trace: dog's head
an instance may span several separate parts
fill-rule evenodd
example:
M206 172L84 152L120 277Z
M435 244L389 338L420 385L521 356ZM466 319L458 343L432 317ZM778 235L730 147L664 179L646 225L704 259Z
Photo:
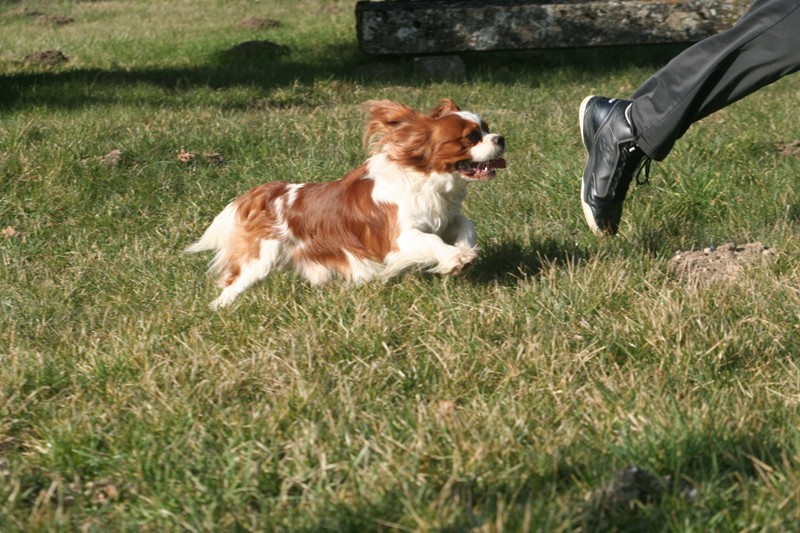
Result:
M505 160L501 157L505 150L505 142L502 136L490 133L488 125L476 114L461 110L452 100L444 99L428 114L420 113L404 105L388 100L371 100L366 105L369 115L365 138L373 153L382 152L398 164L425 173L457 173L464 179L474 181L487 181L495 176L495 170L506 166Z

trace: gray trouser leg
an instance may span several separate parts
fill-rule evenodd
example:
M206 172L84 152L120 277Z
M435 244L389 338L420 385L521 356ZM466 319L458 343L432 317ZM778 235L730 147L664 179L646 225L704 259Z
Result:
M703 40L685 50L645 82L633 95L632 117L636 132L636 142L646 154L656 160L663 160L671 150L676 140L684 134L691 124L800 68L800 2L796 0L756 0L745 15L729 30Z

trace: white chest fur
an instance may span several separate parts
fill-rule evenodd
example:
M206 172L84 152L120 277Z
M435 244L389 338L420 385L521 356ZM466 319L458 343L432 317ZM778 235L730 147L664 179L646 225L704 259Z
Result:
M460 213L461 205L466 195L466 183L456 174L445 173L427 174L404 168L388 160L384 154L377 154L368 161L368 177L375 181L372 197L376 202L392 203L398 206L398 218L401 229L417 229L424 232L439 234Z

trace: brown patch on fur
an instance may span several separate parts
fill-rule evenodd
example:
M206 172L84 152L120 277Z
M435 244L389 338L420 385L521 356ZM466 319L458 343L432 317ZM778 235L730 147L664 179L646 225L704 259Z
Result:
M371 197L374 180L367 178L367 165L362 165L336 181L305 184L295 192L294 202L288 206L290 186L284 182L274 182L261 185L245 193L235 201L237 228L231 235L224 270L224 286L230 285L239 274L241 265L259 258L261 241L271 239L282 241L290 248L292 264L319 264L346 276L351 272L346 251L357 257L382 263L386 255L393 250L395 240L399 232L396 223L397 206L390 204L376 204ZM291 235L283 235L279 228L285 222ZM282 210L276 207L283 202Z
M287 192L287 184L283 182L273 182L258 186L245 193L235 200L237 227L230 235L230 240L225 249L226 254L220 264L221 278L221 287L230 286L240 274L242 265L248 262L259 258L262 240L276 238L274 229L276 218L273 201Z
M238 261L230 265L227 270L227 276L221 279L220 287L225 287L229 286L237 279L241 272L241 263L237 260Z
M438 172L453 172L457 162L470 159L470 149L481 140L481 128L479 124L462 118L457 115L447 115L435 121L430 143L437 147L429 159L429 168ZM470 140L469 135L477 132L477 141Z
M377 205L370 196L375 182L367 177L366 165L362 165L339 180L332 182L307 184L298 191L294 204L285 210L287 223L297 239L304 243L303 247L295 250L294 257L300 262L317 263L329 267L344 275L349 274L350 268L345 250L357 257L379 262L391 251L393 239L397 232L395 225L397 207L393 205Z

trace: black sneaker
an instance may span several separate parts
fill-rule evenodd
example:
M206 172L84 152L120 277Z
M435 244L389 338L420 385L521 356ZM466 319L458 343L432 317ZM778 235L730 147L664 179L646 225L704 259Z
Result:
M580 105L579 118L583 144L587 152L587 161L583 175L581 191L581 200L584 216L589 226L596 235L613 235L617 232L622 212L622 205L634 174L642 161L645 160L645 182L649 177L649 159L634 141L634 130L627 112L632 104L631 100L612 99L596 96L588 96Z

